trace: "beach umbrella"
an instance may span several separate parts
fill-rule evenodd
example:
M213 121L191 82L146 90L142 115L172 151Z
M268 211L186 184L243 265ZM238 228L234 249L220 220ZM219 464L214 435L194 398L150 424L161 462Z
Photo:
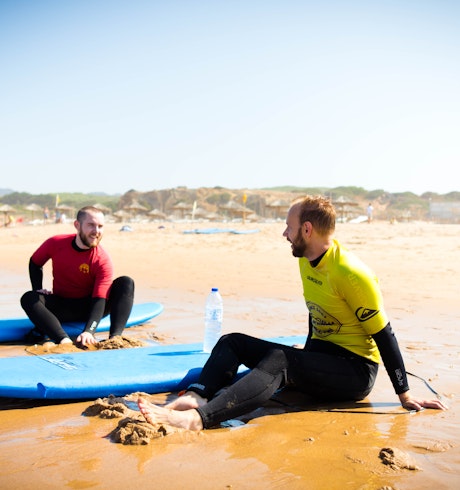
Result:
M218 213L212 212L208 212L210 213L205 214L204 218L205 218L210 221L217 221L222 218L221 217Z
M173 208L172 209L180 211L182 217L185 215L186 211L190 211L191 213L193 206L184 202L180 202L171 207Z
M137 201L133 200L131 204L128 205L123 207L124 210L128 211L133 214L143 212L148 211L148 209Z
M153 218L162 219L163 219L166 217L165 213L164 213L158 209L155 208L147 213L147 214Z
M5 205L0 206L0 212L7 213L11 212L15 212L15 209L11 206L7 204L3 204Z
M122 209L113 213L113 215L121 221L130 217L130 213L129 212Z
M7 204L3 204L5 205L0 206L0 212L3 212L4 216L4 225L7 226L7 220L8 222L7 216L8 214L13 213L16 211L13 207Z
M32 203L25 207L26 210L31 211L32 215L32 220L34 219L34 215L36 212L40 212L42 211L42 207L35 203Z
M69 205L63 204L59 204L59 205L55 207L56 213L56 221L57 223L62 222L64 222L64 216L71 217L69 216L74 215L74 210L75 208Z
M192 218L203 218L207 216L208 213L209 212L204 209L200 207L196 207L193 211L192 209Z
M97 208L99 210L103 212L101 213L108 214L106 213L111 213L112 209L100 203L95 203L97 204L93 204L93 207Z
M63 204L61 204L57 206L56 207L55 209L62 212L70 212L75 208L69 205Z
M241 216L244 222L247 215L253 213L253 210L242 205L234 201L230 201L224 205L218 206L222 209L226 210L230 215L235 216Z
M341 217L341 222L344 222L344 218L346 213L350 212L350 208L358 206L358 203L355 202L350 200L348 200L343 196L341 196L338 198L332 203L339 213L340 213Z
M289 202L285 200L280 199L272 202L266 205L269 208L273 209L274 213L277 218L285 216L289 210L290 204Z

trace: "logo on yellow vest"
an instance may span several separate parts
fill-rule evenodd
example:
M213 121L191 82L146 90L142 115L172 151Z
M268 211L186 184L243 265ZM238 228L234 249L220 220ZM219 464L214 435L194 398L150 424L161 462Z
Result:
M310 315L313 329L316 336L320 338L324 338L330 336L328 335L336 334L340 331L341 327L340 322L336 318L331 315L320 306L314 303L310 302L306 302Z
M363 322L372 318L379 313L379 310L376 310L368 308L363 307L359 307L356 311L355 314L357 318L360 322Z
M89 265L85 263L84 263L79 266L80 273L81 271L84 274L89 274L90 270L89 269Z

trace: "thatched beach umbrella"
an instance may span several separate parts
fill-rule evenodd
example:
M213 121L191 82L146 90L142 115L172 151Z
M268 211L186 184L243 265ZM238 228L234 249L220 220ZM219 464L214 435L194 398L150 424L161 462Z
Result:
M17 210L11 206L7 204L3 204L5 205L0 206L0 212L3 212L4 214L4 225L7 226L7 222L8 220L7 216L11 213L13 213Z
M123 207L123 209L132 213L136 213L148 211L148 208L147 208L138 202L139 201L134 200L131 204L128 205Z
M195 205L192 209L191 214L192 219L194 219L198 218L198 219L207 217L208 211L203 208L196 206Z
M0 206L0 212L7 213L11 212L15 212L15 209L11 206L7 204L3 204L5 205Z
M64 204L57 205L55 209L60 212L68 212L68 213L72 212L75 208L72 206Z
M191 213L193 206L184 202L180 202L171 207L173 208L172 209L176 211L180 211L181 215L181 217L185 217L184 216L188 210Z
M149 216L155 219L164 219L166 218L166 214L161 211L160 210L155 208L147 213Z
M253 213L253 210L242 205L234 201L230 201L224 205L219 206L221 210L222 209L226 210L230 215L234 217L237 216L241 216L244 222L247 215Z
M280 199L281 200L276 200L266 205L269 208L273 209L276 218L285 217L289 209L290 205L288 201Z
M32 215L32 220L34 220L34 216L36 212L42 212L43 208L39 205L35 203L32 203L25 207L26 210L31 211Z
M352 209L349 208L358 206L358 203L348 200L343 196L341 196L336 200L332 202L334 206L340 214L341 216L341 222L344 222L344 218L347 213Z
M100 203L95 203L97 204L93 204L93 207L97 208L98 210L102 211L102 213L106 214L111 213L112 209Z
M70 217L70 216L74 217L75 212L75 208L72 206L64 204L59 204L59 205L55 207L56 213L56 223L60 223L65 221L64 218L66 217Z
M117 210L117 211L113 213L113 217L114 215L121 223L121 221L126 220L130 217L130 213L129 212L122 209L121 210Z
M204 218L210 221L217 221L221 219L222 217L217 213L213 212L209 212L204 215Z

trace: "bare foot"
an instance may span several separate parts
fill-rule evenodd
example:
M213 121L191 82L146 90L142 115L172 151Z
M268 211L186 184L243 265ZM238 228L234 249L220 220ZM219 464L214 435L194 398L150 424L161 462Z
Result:
M198 413L195 409L184 410L180 411L158 406L150 403L141 396L138 400L138 406L146 421L151 424L160 423L165 423L171 425L171 426L185 429L198 431L203 429L202 420Z
M66 337L64 337L60 342L61 346L63 344L73 344L72 340L70 338Z
M165 406L165 407L173 410L182 411L191 409L195 409L204 405L207 403L207 400L196 393L192 391L187 391L184 395L180 396L176 399Z

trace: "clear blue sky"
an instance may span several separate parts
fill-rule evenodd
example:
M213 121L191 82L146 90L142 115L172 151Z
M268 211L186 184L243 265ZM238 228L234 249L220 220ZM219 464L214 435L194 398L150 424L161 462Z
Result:
M185 186L190 188L220 186L243 189L288 185L337 187L350 185L393 192L411 191L415 193L460 191L460 182L453 178L460 161L460 2L439 0L349 1L269 0L197 1L153 0L0 0L0 159L2 171L0 187L30 193L103 191L110 194Z

